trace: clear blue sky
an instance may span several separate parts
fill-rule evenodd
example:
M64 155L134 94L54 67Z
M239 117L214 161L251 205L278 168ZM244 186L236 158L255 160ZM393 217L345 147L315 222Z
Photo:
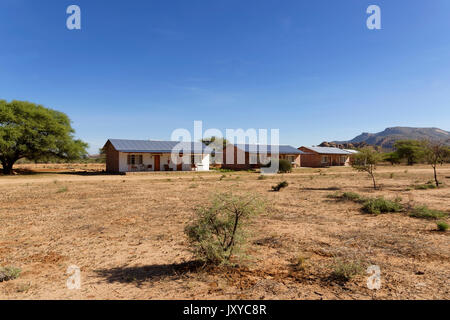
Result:
M175 128L193 128L193 120L203 120L205 128L280 128L280 142L294 146L318 144L325 140L349 140L363 131L378 132L389 126L409 126L450 128L450 0L398 0L392 1L336 0L201 0L141 0L118 1L90 0L0 0L0 99L32 101L67 113L72 120L77 136L90 143L93 154L109 138L148 139L168 139ZM82 12L82 31L69 31L66 27L66 8L72 4L80 5ZM380 5L382 12L382 30L371 31L366 28L366 8L371 4Z

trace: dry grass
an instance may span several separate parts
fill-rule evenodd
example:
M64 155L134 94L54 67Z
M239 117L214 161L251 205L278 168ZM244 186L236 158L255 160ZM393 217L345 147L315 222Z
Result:
M401 197L406 208L425 205L431 209L448 212L450 205L450 187L418 191L411 186L427 183L433 173L427 166L403 167L380 167L377 176L383 188L374 191L367 176L347 168L313 169L302 168L290 173L259 180L259 173L239 172L176 173L151 173L122 176L95 174L103 167L79 165L48 167L29 165L40 173L0 178L0 267L14 265L22 270L20 278L0 283L0 298L14 299L221 299L447 299L450 295L448 277L450 273L449 232L436 232L436 221L412 218L406 213L374 216L361 213L361 204L348 201L337 201L328 197L332 190L357 193L364 197L384 197L391 200ZM183 230L195 208L206 203L209 194L228 190L239 193L253 192L261 195L269 203L268 212L253 222L248 248L251 262L239 268L222 268L208 269L192 260ZM366 265L375 264L381 267L382 289L373 292L366 287L367 275L359 273L346 282L335 281L333 265L336 259L349 261L349 257ZM71 264L81 268L82 282L81 290L66 289L67 269ZM271 186L285 179L290 185L281 192L271 192ZM449 186L450 165L439 169L442 180Z

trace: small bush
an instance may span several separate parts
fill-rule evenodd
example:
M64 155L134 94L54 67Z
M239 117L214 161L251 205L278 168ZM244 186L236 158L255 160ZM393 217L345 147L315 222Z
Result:
M360 260L351 260L335 259L335 261L333 267L333 276L338 279L343 281L347 281L354 277L354 276L362 274L364 271L364 267Z
M414 189L419 190L435 189L436 187L435 185L431 185L423 184L425 185L420 185L414 186Z
M216 168L212 167L211 170L217 171L219 172L228 173L235 172L235 170L223 168Z
M395 212L400 212L403 208L403 206L397 201L393 201L387 200L382 197L378 197L380 198L369 199L365 201L362 210L367 213L372 214L377 214Z
M258 178L258 180L264 180L268 178L264 175L260 175Z
M0 267L0 282L12 280L16 279L20 276L21 270L21 269L14 267Z
M340 199L342 195L341 194L340 192L336 192L334 193L333 193L326 195L327 198L332 199Z
M59 193L64 193L68 191L68 188L67 187L63 187L61 188L56 192Z
M16 289L16 292L21 293L28 292L28 291L31 287L31 283L25 283L23 284L19 284Z
M360 202L362 198L359 194L352 192L344 192L341 197L342 200L357 202Z
M286 181L282 181L284 182L281 182L275 186L272 186L272 190L276 192L280 191L282 189L287 187L288 186L288 182Z
M292 170L292 165L289 161L284 159L280 159L279 162L279 172L282 173L290 173Z
M343 201L346 201L361 202L366 200L358 194L353 192L346 192L342 193L336 192L335 193L327 195L328 198L331 198Z
M438 222L437 221L437 226L438 230L444 232L448 230L449 226L446 222L442 221Z
M246 230L249 225L250 218L263 210L265 204L258 198L251 194L240 196L236 196L229 192L215 195L209 207L202 207L196 210L195 218L186 226L185 231L193 252L197 259L213 265L229 264L232 257L235 257L240 260L244 256L241 250L246 240Z
M426 206L420 206L415 208L410 212L409 216L417 218L428 219L439 219L447 217L447 213L437 210L430 209Z
M294 258L292 262L292 269L295 271L303 271L307 269L308 270L310 257L302 254L300 254Z

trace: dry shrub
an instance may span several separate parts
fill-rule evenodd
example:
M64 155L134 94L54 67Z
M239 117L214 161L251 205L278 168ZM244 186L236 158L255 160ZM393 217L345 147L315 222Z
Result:
M232 257L241 260L244 256L242 249L246 241L246 230L249 225L250 218L262 212L264 208L264 202L253 194L239 195L235 195L230 192L217 194L214 196L209 206L200 208L196 210L194 219L186 226L185 231L194 254L196 258L206 263L216 265L229 264Z
M280 191L282 189L287 187L288 186L288 182L286 181L284 181L279 183L275 186L272 186L272 190L276 192Z
M383 213L400 212L403 208L402 204L398 201L393 201L385 199L382 197L378 197L380 198L369 199L365 201L362 210L367 213L371 214L375 214L377 215Z
M9 266L11 267L0 267L0 282L6 281L13 280L19 277L21 270L20 268L13 267Z
M363 274L365 269L363 263L359 260L352 260L348 259L336 258L333 265L333 271L332 275L339 280L344 281L348 281L354 277L358 275Z
M437 221L437 225L438 231L440 231L444 232L448 230L449 226L446 222L442 221L438 222Z

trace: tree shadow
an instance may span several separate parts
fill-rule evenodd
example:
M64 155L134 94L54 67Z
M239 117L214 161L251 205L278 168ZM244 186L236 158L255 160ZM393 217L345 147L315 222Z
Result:
M9 176L21 176L44 175L68 175L91 176L104 176L123 175L127 175L124 173L114 173L103 171L43 171L35 171L27 169L14 169L14 174ZM7 176L9 175L4 175L0 172L0 176Z
M73 172L67 171L63 171L65 172L54 172L57 174L77 175L84 176L107 176L122 175L126 175L126 173L122 173L122 172L117 173L102 171L77 171Z
M339 287L344 287L349 283L351 279L343 277L338 276L333 274L328 274L330 275L324 275L321 277L319 279L323 286L332 286L335 284L341 286Z
M105 278L110 283L116 282L123 283L136 283L137 287L141 285L145 282L154 282L163 279L175 280L181 278L187 274L193 272L197 272L205 268L204 262L198 261L189 261L187 262L170 264L127 267L117 267L109 269L102 269L94 271L100 276Z
M303 187L299 189L305 191L339 191L343 189L339 187L325 187L321 188L307 187Z
M36 175L40 173L27 169L13 169L12 174L8 175L4 175L1 171L0 173L0 176L10 176L27 175Z

